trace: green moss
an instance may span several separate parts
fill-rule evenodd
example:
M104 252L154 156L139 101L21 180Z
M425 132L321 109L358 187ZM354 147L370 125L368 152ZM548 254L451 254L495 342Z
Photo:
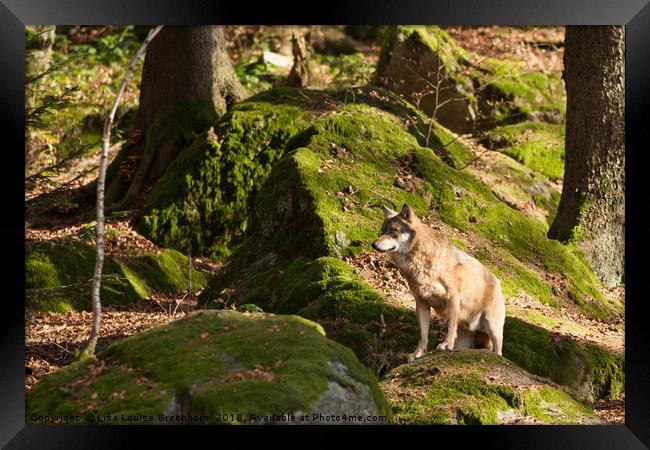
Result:
M593 344L584 344L565 336L560 335L554 340L548 330L513 317L507 317L505 325L503 354L530 372L549 378L559 383L570 386L576 390L581 397L590 400L606 398L618 398L623 391L624 383L624 356L615 355Z
M577 224L572 228L568 232L569 236L567 240L567 243L572 246L578 251L579 245L583 238L584 232L583 226L582 219L588 211L590 202L587 196L583 194L580 198L578 202L578 220L576 220Z
M486 145L505 153L526 166L551 179L562 179L564 174L564 140L565 126L538 122L524 122L517 124L497 127L487 132L485 136Z
M476 69L469 72L475 86L480 86L482 99L486 102L482 106L483 113L492 118L497 123L510 123L523 121L534 117L542 119L549 118L553 121L561 121L566 113L566 92L559 73L548 75L538 72L522 70L519 64L511 61L488 58L482 60ZM494 102L498 104L494 110Z
M492 424L507 423L517 418L532 416L542 423L552 424L569 423L599 423L598 419L590 409L567 394L539 379L534 379L520 368L506 360L491 353L468 350L459 352L439 352L413 363L400 366L389 373L381 383L393 411L396 422L404 424Z
M96 252L95 248L79 240L68 238L47 241L31 242L26 246L26 307L34 310L64 312L72 309L81 310L91 310L91 289L94 273ZM124 305L150 296L152 291L169 294L187 291L188 284L188 262L185 256L173 250L163 250L160 255L150 254L142 257L128 258L120 261L105 255L100 296L103 305ZM206 281L203 273L193 270L193 286L195 290L202 288Z
M342 381L341 375L331 368L330 362L341 362L352 379L368 387L380 414L390 417L391 413L373 375L358 362L352 351L324 337L322 329L316 324L295 316L275 316L263 313L246 315L232 311L211 311L196 313L166 325L155 328L115 343L99 354L97 362L77 363L42 380L27 395L27 418L32 415L77 414L89 404L88 410L100 415L136 413L153 416L153 421L168 409L173 397L189 396L192 400L186 404L184 414L207 415L207 423L232 422L222 418L231 414L236 418L233 423L245 423L252 413L258 416L285 413L307 412L327 390L329 381ZM74 381L89 380L74 387ZM120 398L115 398L115 392L120 392Z
M217 255L227 255L232 241L246 228L247 210L253 197L272 166L284 153L286 142L306 125L306 113L299 107L288 104L272 104L266 101L270 95L275 102L278 96L285 98L291 92L285 89L278 93L264 93L236 105L219 122L212 130L201 133L190 146L183 150L151 192L142 214L140 223L146 235L159 244L185 251L191 245L195 252Z
M434 121L430 135L428 132L429 126L428 124L418 127L423 129L420 135L429 136L429 141L426 146L426 138L418 140L420 145L431 147L443 160L454 168L461 169L465 167L476 158L475 154L450 131Z
M491 255L481 251L474 255L478 260L487 265L500 280L503 292L506 298L526 294L532 296L542 303L560 307L561 302L556 298L551 295L551 290L548 284L542 281L537 274L531 271L520 261L514 257L508 252L501 249L493 249Z
M478 178L490 187L493 192L501 201L533 218L537 219L547 227L552 221L560 201L560 186L556 183L551 181L545 176L517 161L504 153L492 152L487 153L483 151L474 153L474 159L469 160L467 166L461 166L467 173Z
M130 271L134 272L139 279L143 280L148 290L165 293L173 293L186 291L189 286L189 265L188 258L180 252L170 249L164 249L159 255L149 254L143 257L131 259L126 263ZM192 268L192 285L193 291L200 290L206 283L206 278L204 274Z
M50 288L60 286L60 282L56 268L48 256L47 254L37 253L27 259L25 264L26 268L25 279L26 286L30 286L34 288Z
M508 403L500 394L496 387L488 386L476 373L471 375L438 377L427 388L427 393L424 400L417 400L413 398L408 398L394 405L396 419L402 424L415 424L450 423L456 416L462 424L498 424L497 412L509 409Z
M70 238L28 244L26 251L26 306L31 309L46 311L66 311L70 309L90 309L92 279L94 275L95 259L95 248ZM141 298L135 288L128 280L118 263L109 257L104 260L102 288L100 294L103 305L125 304Z
M593 415L593 411L585 405L576 401L566 393L549 387L541 387L539 388L526 390L521 397L521 407L525 416L531 416L539 421L548 423L569 424L575 424L579 418L585 415Z

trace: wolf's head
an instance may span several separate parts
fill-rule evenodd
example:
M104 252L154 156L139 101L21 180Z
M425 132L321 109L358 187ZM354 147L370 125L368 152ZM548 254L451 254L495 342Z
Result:
M408 252L411 246L415 232L414 224L418 220L414 212L409 206L405 204L400 214L384 206L383 208L384 214L384 221L379 238L370 245L377 251L382 252Z

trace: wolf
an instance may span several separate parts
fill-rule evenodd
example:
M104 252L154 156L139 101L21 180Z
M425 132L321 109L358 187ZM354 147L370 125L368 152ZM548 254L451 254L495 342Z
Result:
M419 220L414 212L408 205L404 204L401 214L383 206L384 219L379 238L370 245L378 252L389 253L391 258L407 281L416 303L416 313L420 330L420 340L415 352L409 356L409 362L422 357L427 350L431 307L448 326L447 337L436 348L440 350L448 350L470 348L485 348L502 355L503 331L505 316L505 303L499 280L480 262L452 244L443 233L430 227Z

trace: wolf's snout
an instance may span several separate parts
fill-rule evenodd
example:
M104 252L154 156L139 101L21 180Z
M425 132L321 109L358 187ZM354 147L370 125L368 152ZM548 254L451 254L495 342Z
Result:
M393 251L397 248L394 246L390 248L386 248L386 243L380 238L372 243L371 246L376 252L384 253Z

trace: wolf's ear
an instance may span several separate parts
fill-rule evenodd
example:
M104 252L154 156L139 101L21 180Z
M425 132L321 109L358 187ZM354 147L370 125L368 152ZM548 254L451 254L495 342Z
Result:
M384 220L387 220L392 218L398 215L399 213L390 209L385 206L382 206L383 211L384 215Z
M415 214L411 208L406 204L404 204L401 212L401 216L408 222L412 222L415 217Z

